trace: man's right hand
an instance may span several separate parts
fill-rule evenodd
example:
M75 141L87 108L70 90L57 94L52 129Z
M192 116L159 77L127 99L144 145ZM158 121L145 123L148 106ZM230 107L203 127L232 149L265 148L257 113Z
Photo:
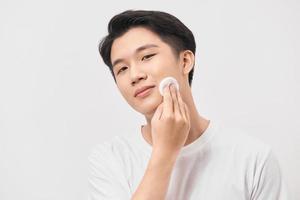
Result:
M164 88L163 101L157 108L152 118L151 123L152 144L154 150L165 151L169 153L174 152L178 153L184 145L190 130L190 117L189 112L187 106L183 101L181 97L180 93L173 84L172 84Z

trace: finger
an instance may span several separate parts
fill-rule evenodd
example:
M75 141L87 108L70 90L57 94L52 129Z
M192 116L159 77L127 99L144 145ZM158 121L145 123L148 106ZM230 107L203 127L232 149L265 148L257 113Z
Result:
M172 97L171 95L169 86L168 86L164 88L163 99L163 115L171 115L173 112L173 102Z
M152 118L152 120L159 120L161 117L163 110L163 104L160 104L156 109L156 110Z
M190 120L189 110L186 104L184 102L185 113L188 120L189 122Z
M170 86L171 94L173 101L173 108L175 116L180 116L180 112L177 98L177 90L174 84L171 84Z
M185 117L186 120L187 118L185 111L184 104L184 103L182 99L180 91L178 89L177 94L177 98L180 111L181 115Z

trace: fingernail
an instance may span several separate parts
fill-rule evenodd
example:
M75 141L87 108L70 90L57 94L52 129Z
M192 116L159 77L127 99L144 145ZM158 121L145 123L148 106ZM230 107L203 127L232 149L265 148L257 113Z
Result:
M171 89L174 89L175 87L173 83L171 83L170 86Z

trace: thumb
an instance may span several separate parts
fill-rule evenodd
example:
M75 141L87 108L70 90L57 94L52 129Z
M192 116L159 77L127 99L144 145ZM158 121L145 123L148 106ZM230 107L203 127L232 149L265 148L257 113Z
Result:
M153 116L151 121L155 121L159 120L162 114L163 110L163 104L160 104L157 108Z

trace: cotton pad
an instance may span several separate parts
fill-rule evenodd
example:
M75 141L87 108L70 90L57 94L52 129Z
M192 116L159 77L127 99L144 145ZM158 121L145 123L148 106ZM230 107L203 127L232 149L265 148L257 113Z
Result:
M160 93L163 97L163 91L165 87L170 85L172 83L174 84L177 90L179 90L179 85L176 79L172 77L167 77L163 79L162 79L161 83L160 81L159 90Z

